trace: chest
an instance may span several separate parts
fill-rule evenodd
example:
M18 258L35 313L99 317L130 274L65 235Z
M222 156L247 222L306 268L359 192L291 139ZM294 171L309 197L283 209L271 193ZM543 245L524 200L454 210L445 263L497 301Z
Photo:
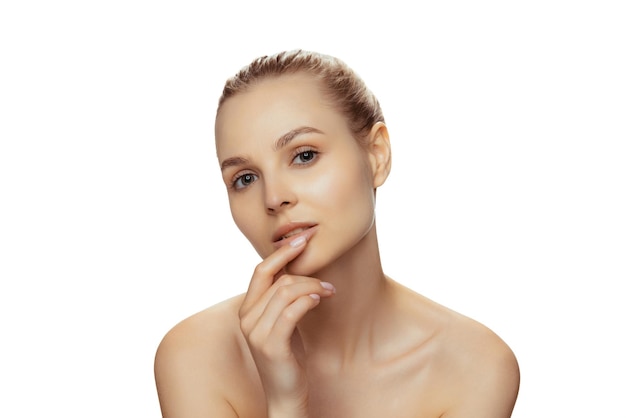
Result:
M309 402L311 417L337 418L354 417L366 418L371 417L418 418L441 417L443 401L430 381L428 370L413 370L403 372L390 373L386 371L365 370L336 376L317 377L310 379Z

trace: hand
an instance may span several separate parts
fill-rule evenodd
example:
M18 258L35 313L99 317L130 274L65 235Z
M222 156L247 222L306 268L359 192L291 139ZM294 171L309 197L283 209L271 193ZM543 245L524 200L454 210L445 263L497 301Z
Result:
M308 385L302 362L304 354L301 340L297 332L296 326L306 313L316 307L320 302L321 297L328 297L334 294L334 287L315 278L285 274L284 269L288 262L296 258L306 247L306 240L297 240L280 248L256 266L248 291L239 312L241 329L246 339L261 378L266 397L269 416L307 417Z

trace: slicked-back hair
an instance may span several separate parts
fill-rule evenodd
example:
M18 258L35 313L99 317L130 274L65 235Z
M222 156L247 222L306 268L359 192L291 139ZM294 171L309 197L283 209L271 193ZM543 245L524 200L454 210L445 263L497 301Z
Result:
M234 76L227 80L218 103L218 114L224 102L234 96L247 90L265 79L278 77L289 74L302 73L310 75L319 81L324 96L344 115L355 138L360 141L364 141L371 129L378 122L384 122L382 110L378 101L359 76L340 59L327 55L315 52L302 50L294 50L277 53L273 55L259 57L243 68Z

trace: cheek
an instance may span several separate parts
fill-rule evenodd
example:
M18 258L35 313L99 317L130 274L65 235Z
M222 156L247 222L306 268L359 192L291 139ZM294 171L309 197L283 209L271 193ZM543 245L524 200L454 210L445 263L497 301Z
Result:
M323 171L315 177L314 181L307 183L306 189L301 190L301 196L306 196L319 207L323 207L327 209L326 213L332 216L338 215L337 211L348 211L355 216L359 213L365 215L373 210L374 194L371 179L371 175L367 166L356 161L348 163L327 165Z
M229 199L231 213L233 220L240 231L259 253L260 250L256 244L259 235L258 230L258 222L253 221L259 217L254 214L255 210L252 205L244 203L238 199L235 202L233 199Z

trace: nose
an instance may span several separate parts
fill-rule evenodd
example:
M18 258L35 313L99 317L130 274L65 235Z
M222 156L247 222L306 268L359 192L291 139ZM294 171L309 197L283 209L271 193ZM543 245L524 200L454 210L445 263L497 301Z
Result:
M276 214L289 207L293 206L296 202L296 197L289 185L279 179L275 179L270 181L266 177L264 187L266 212L269 214Z

